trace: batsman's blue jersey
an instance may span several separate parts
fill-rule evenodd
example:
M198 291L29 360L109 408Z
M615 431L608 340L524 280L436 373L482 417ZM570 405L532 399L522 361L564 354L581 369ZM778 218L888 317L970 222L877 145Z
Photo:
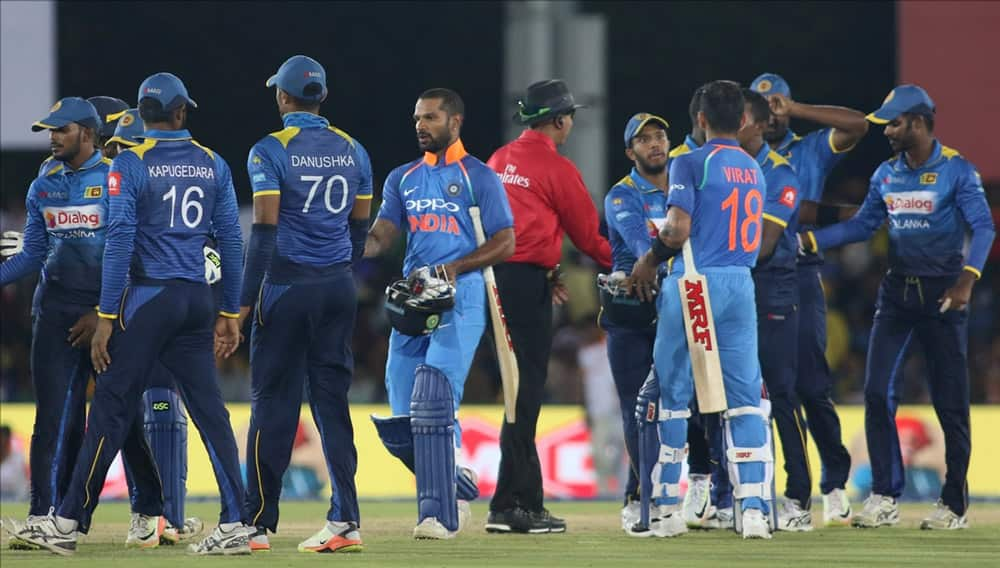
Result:
M767 185L762 171L756 160L743 151L735 140L718 138L708 141L706 145L672 159L669 173L670 187L667 207L679 207L691 216L691 232L689 237L697 268L732 266L754 267L758 255L762 230L761 222ZM682 270L681 260L673 264L673 271Z
M756 287L758 302L771 306L789 305L797 303L798 291L796 261L798 247L796 234L798 226L797 218L799 205L799 181L793 169L787 160L775 152L765 143L757 154L756 159L763 172L767 188L765 198L763 218L779 225L784 229L770 258L762 263L758 263L753 272Z
M223 291L220 310L226 316L238 315L242 253L242 241L237 203L229 166L221 156L194 141L187 130L169 131L147 130L143 143L127 150L115 158L108 176L109 209L108 238L104 253L103 278L99 311L102 317L117 317L126 278L175 279L205 283L204 246L210 237L216 240L222 259Z
M995 234L995 228L980 177L974 166L956 151L935 141L931 157L919 167L911 168L903 155L897 155L879 166L871 178L868 194L859 211L849 220L815 231L812 235L818 248L823 249L867 239L889 218L889 271L911 276L948 276L957 274L964 268L980 276ZM963 253L966 235L971 230L967 253Z
M395 168L386 179L383 190L383 201L377 217L389 221L408 236L403 269L404 276L421 266L447 263L468 255L478 247L472 221L467 209L474 205L479 205L484 231L487 239L499 231L513 226L513 217L505 191L496 173L482 162L467 153L460 140L449 146L443 165L434 154L428 153L422 158ZM476 271L468 274L481 274Z
M646 253L650 246L651 238L656 236L666 220L666 208L667 198L663 191L644 178L633 168L629 175L624 177L612 187L605 199L605 214L612 251L613 270L630 273L638 257Z
M25 204L27 218L24 230L24 250L0 265L0 285L4 285L42 269L40 285L47 293L54 293L67 302L96 305L101 286L101 265L108 219L108 192L105 184L111 162L96 152L75 172L58 161L47 162L42 175L32 182L27 193Z
M247 168L255 196L280 195L280 213L277 228L277 255L298 264L324 266L351 260L351 249L348 220L356 199L372 199L372 169L368 153L359 142L318 115L302 112L294 112L283 115L284 129L270 134L255 144L248 155Z

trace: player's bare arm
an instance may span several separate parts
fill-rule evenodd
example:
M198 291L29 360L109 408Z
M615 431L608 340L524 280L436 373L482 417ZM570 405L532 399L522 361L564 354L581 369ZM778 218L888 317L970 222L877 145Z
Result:
M819 105L811 105L795 101L781 94L773 94L768 97L772 112L779 117L786 116L822 124L833 128L832 144L837 152L848 151L866 135L869 126L864 114L859 111L841 106Z
M476 270L502 262L514 254L515 246L515 237L513 227L508 227L497 232L482 245L469 254L445 265L445 269L448 276L452 281L460 274Z
M662 262L676 255L690 235L691 223L691 217L687 212L678 207L669 207L666 220L651 248L642 257L637 260L629 277L625 282L626 289L633 289L632 293L644 301L653 301L656 284L657 267ZM658 241L663 247L657 246ZM663 258L664 253L669 256Z
M369 231L365 244L363 258L369 258L379 256L383 254L392 246L399 234L399 229L391 222L384 219L377 219Z
M766 218L763 224L763 235L758 258L758 264L763 263L772 256L779 241L785 229L783 226Z

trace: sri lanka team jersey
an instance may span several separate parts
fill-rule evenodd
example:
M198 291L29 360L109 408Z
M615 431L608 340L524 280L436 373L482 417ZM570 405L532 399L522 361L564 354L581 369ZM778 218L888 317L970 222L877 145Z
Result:
M933 276L954 275L964 268L980 275L995 234L995 229L980 177L974 166L956 151L935 141L931 157L918 168L911 168L903 155L897 155L879 166L871 178L868 194L860 210L849 220L811 233L817 247L823 249L866 239L888 218L889 224L889 266L891 271L914 276ZM967 254L962 255L966 234L971 228L972 234Z
M763 173L755 159L742 150L735 140L718 138L708 141L701 147L674 158L671 162L669 175L670 185L667 207L679 207L691 216L690 240L696 266L700 269L711 267L738 266L753 267L758 256L762 230L761 221L764 211L764 198L767 188ZM678 260L671 270L683 270Z
M612 251L613 271L622 271L630 273L637 259L649 249L651 238L657 235L665 222L667 198L663 191L644 178L633 168L631 172L612 187L605 199L605 214Z
M71 170L62 162L52 160L44 163L41 174L29 187L25 202L27 219L24 230L24 250L0 264L0 285L4 285L41 269L42 273L40 285L48 293L52 293L69 302L96 305L101 286L101 264L105 241L108 212L108 192L105 184L111 161L104 158L96 151L78 170Z
M108 176L109 210L108 237L105 249L99 315L109 318L116 317L127 277L163 280L176 279L205 283L203 246L211 236L216 241L222 258L222 298L220 311L235 316L238 312L242 262L242 241L237 203L229 166L221 156L194 141L187 130L169 131L147 130L144 142L127 150L115 158Z
M788 161L770 149L765 142L755 157L763 172L767 188L765 199L763 219L782 226L783 231L770 258L763 262L758 263L753 272L756 288L758 303L771 306L797 304L798 293L796 263L798 245L796 236L798 225L797 220L800 188L798 178Z
M408 236L403 269L404 275L421 266L447 263L467 255L478 248L471 218L468 212L470 206L479 205L486 239L499 231L513 226L513 218L506 194L496 173L482 162L466 152L460 139L447 148L444 163L440 163L435 153L426 153L424 157L396 168L391 172L384 183L382 204L377 217L389 221Z
M278 257L300 265L326 266L351 260L351 247L348 220L356 199L372 199L372 168L368 153L360 143L318 115L302 112L294 112L283 115L284 129L264 137L250 151L247 166L254 195L281 195L276 241Z

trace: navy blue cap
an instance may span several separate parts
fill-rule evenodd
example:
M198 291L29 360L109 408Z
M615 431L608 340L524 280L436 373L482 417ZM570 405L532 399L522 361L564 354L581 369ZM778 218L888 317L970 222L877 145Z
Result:
M295 55L286 60L280 67L277 72L268 79L265 84L268 87L276 86L290 95L300 99L319 102L325 99L327 92L325 69L319 62L305 55Z
M935 104L924 89L916 85L908 84L898 86L891 91L884 100L880 108L866 116L867 121L877 124L885 124L893 120L903 113L908 113L933 116L935 112Z
M626 125L624 136L625 148L631 147L632 138L647 124L652 122L661 124L665 130L670 128L667 121L661 117L649 113L641 112L632 116L629 120Z
M152 98L159 101L165 110L173 110L184 104L197 108L195 101L191 99L185 86L179 77L167 72L160 72L146 78L140 86L137 99L140 103L144 98Z
M756 91L765 96L776 94L780 94L791 99L791 94L790 87L786 81L779 75L772 73L763 73L752 81L750 89Z
M78 97L67 97L58 101L50 108L48 116L33 123L31 129L36 132L46 129L57 129L74 122L86 127L98 129L101 122L93 105L85 99Z
M134 146L140 144L144 134L144 125L139 115L138 109L128 109L117 119L117 125L112 135L105 145L116 142L128 147Z
M103 96L95 96L87 99L95 108L101 121L101 126L99 130L99 137L106 138L113 136L118 119L130 106L124 101L115 97Z

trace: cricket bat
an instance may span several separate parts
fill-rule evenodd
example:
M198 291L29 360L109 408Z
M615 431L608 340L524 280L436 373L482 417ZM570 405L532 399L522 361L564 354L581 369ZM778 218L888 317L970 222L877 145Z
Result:
M499 363L504 400L506 421L511 424L515 423L515 415L519 384L519 371L512 343L506 322L492 266L488 266L482 269L489 306L489 310L497 358ZM474 226L477 245L481 247L486 241L485 233L482 224L479 206L471 206L468 210Z
M685 270L683 275L678 281L685 329L699 411L703 413L721 412L727 409L727 404L719 355L718 346L707 281L704 275L697 272L689 239L683 246Z

